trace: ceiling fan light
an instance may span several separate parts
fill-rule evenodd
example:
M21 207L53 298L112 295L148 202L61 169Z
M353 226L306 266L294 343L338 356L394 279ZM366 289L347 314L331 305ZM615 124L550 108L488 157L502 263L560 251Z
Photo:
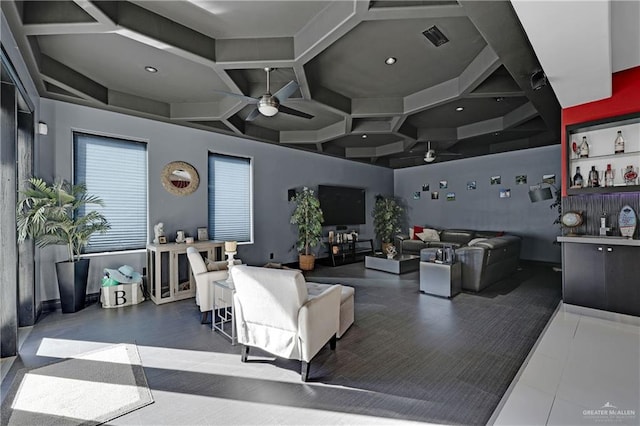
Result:
M273 116L278 113L278 108L270 105L259 105L258 109L262 115L269 117Z
M261 114L268 117L275 116L278 112L278 104L275 99L271 96L264 95L258 103L258 109Z
M430 149L426 152L424 159L425 162L430 163L434 161L435 161L436 157L435 151Z

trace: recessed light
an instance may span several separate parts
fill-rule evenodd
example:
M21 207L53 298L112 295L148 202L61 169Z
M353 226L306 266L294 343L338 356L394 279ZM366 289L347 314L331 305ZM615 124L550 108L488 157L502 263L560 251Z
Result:
M392 65L396 63L397 61L398 60L394 57L389 57L385 59L385 64L390 65Z
M455 110L459 112L464 110L464 107L457 107Z
M157 73L158 71L158 69L152 66L145 66L144 69L148 72L153 73Z
M361 139L366 139L368 137L367 134L363 134L361 137L363 138Z

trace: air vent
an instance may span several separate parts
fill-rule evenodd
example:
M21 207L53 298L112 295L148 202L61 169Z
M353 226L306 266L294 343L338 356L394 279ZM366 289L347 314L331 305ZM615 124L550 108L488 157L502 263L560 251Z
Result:
M440 30L437 26L434 25L430 28L424 31L423 34L434 46L438 47L448 42L449 40Z

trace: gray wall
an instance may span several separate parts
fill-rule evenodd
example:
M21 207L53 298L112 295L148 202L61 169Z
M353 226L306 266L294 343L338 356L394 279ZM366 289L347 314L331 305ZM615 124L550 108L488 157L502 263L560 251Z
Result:
M555 174L558 188L560 180L560 145L550 146L432 164L394 171L394 194L406 203L408 225L421 225L426 224L439 228L480 229L510 232L524 237L521 258L541 261L560 262L560 246L551 244L560 233L559 226L553 224L558 212L549 208L553 200L531 203L528 194L529 186L537 184L545 174ZM527 175L527 184L516 186L515 175ZM499 198L499 193L502 188L511 190L511 198ZM490 177L500 175L501 185L490 185ZM455 192L455 201L446 201L446 192ZM447 180L448 189L438 189L440 180ZM467 190L468 181L476 181L476 190ZM431 191L439 191L440 198L436 201L431 199ZM422 184L430 184L430 193L422 192ZM412 196L417 191L421 192L421 198L416 200Z
M153 224L162 221L165 225L165 232L169 239L175 238L175 231L181 229L194 236L198 227L207 226L207 153L210 151L253 158L254 200L254 243L240 246L238 256L246 263L259 265L269 261L269 254L274 253L274 262L291 262L297 260L297 254L292 248L296 239L295 228L288 222L293 208L286 198L288 188L326 184L355 186L367 188L367 224L360 226L359 231L363 238L374 238L370 213L376 193L393 193L393 171L379 167L214 133L58 101L42 99L42 119L49 124L49 136L40 150L39 174L59 178L72 179L72 131L77 130L144 141L148 142L148 166L149 240L153 239ZM161 169L170 161L185 161L193 165L200 175L201 184L193 194L186 196L174 196L163 189L160 179ZM129 264L139 270L144 266L145 252L93 256L88 292L97 292L103 268ZM42 300L58 299L53 262L65 258L61 248L48 248L41 251ZM118 159L105 159L105 173L119 173Z

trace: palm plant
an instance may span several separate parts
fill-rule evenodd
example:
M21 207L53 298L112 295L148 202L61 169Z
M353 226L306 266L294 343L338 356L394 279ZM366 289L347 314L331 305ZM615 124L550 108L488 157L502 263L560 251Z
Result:
M102 200L96 196L88 195L86 191L86 186L82 184L74 185L61 181L50 184L39 178L32 177L28 181L31 187L21 192L23 197L17 204L17 222L18 242L23 242L28 238L34 238L38 247L45 247L51 245L66 245L68 250L68 261L72 262L78 259L82 250L88 243L91 236L95 233L103 233L111 228L103 214L96 211L83 212L84 208L88 205L103 205ZM81 216L77 213L85 213Z

